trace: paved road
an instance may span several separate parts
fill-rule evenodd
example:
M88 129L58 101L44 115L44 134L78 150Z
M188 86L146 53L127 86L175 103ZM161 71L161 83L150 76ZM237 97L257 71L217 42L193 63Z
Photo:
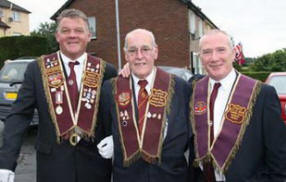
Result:
M25 136L23 145L21 151L18 161L18 165L16 169L16 171L15 182L36 182L36 152L34 148L34 144L36 136L36 129L35 128L28 130L28 131ZM0 145L2 145L2 136L3 124L0 120Z

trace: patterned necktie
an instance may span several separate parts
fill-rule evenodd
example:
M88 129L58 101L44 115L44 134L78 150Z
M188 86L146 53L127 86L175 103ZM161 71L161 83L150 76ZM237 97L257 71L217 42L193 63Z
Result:
M139 117L139 121L138 121L140 136L141 134L144 122L146 108L148 100L148 94L145 88L148 82L145 80L142 80L138 81L138 83L140 87L140 89L138 95L138 107Z
M70 99L74 113L76 111L78 100L79 95L77 83L76 79L76 75L74 70L74 66L77 65L79 65L79 63L78 61L72 62L70 61L68 65L69 65L70 69L70 75L68 77L68 88Z
M215 100L217 96L218 92L218 90L221 85L220 83L215 83L215 84L212 91L210 98L209 106L210 114L210 126L211 124L210 131L210 145L212 145L214 138L214 112L214 106ZM213 182L217 181L215 179L214 169L212 165L211 161L203 165L204 169L204 171L203 169L205 176L206 182Z

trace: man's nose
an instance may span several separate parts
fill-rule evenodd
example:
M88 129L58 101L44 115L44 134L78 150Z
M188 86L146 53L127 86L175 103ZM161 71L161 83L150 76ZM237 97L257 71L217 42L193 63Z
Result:
M211 55L212 60L215 60L213 61L218 60L219 56L218 52L217 51L213 51Z
M138 49L136 53L136 57L140 59L143 57L141 50L142 49Z

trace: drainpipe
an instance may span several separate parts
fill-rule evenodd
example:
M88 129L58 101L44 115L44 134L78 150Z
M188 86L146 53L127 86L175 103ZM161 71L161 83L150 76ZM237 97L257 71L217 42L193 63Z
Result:
M121 49L120 36L119 21L119 9L118 0L115 0L115 5L116 21L116 28L117 44L117 48L118 64L118 69L120 72L122 63L121 60Z

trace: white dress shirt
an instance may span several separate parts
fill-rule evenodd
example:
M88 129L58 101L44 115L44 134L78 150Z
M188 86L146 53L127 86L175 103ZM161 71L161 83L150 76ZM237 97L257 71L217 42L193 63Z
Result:
M219 82L222 84L221 85L218 90L218 92L214 105L214 131L214 138L216 138L219 134L222 128L224 116L224 113L226 109L227 104L229 100L230 94L234 83L236 79L236 73L234 69L232 69L232 70L226 77L219 81L216 81L210 78L209 83L210 85L209 90L211 94L213 87L215 83ZM225 176L217 169L215 169L215 176L217 181L225 181Z
M153 87L154 82L155 78L156 68L155 66L152 70L152 72L144 79L148 82L146 86L145 87L146 90L149 96L150 96L151 92L151 90ZM138 82L140 79L132 73L131 72L133 79L133 83L135 91L136 102L138 105L138 96L140 88L140 84L139 86ZM168 126L168 120L167 120L165 125L163 137L165 140L166 134L167 136Z
M145 80L148 82L145 88L149 96L150 96L151 92L151 89L153 86L155 76L155 72L156 68L153 68L151 72L146 78ZM140 84L139 86L138 82L140 79L132 73L131 72L133 79L133 83L135 91L136 102L138 105L138 96L140 88Z
M70 73L70 69L69 65L68 65L70 61L78 61L79 63L79 64L74 66L74 70L76 75L76 79L79 91L80 89L80 85L83 73L84 67L84 62L86 61L87 57L87 53L82 54L80 57L75 60L72 60L66 56L61 52L60 53L63 63L64 67L66 71L67 76L67 78Z

